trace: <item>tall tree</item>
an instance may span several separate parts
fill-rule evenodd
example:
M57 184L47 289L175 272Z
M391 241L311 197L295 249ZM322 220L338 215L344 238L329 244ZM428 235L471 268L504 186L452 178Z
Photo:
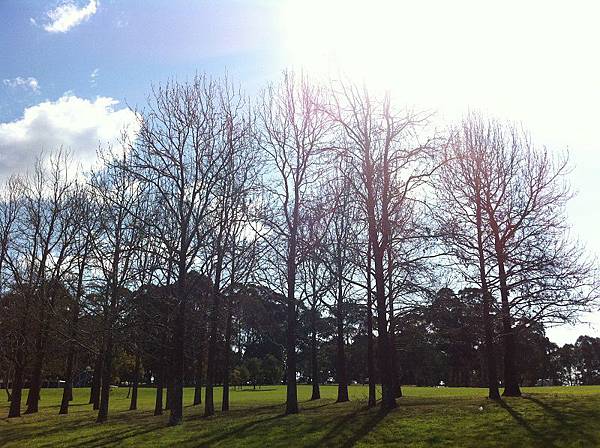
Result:
M396 408L395 371L392 353L394 349L388 316L392 297L387 280L391 267L386 261L392 238L393 217L407 207L411 207L419 189L430 174L429 141L422 145L415 137L414 132L424 119L410 112L401 112L393 107L389 95L385 95L381 98L372 97L366 87L361 88L339 81L332 86L329 103L324 106L338 129L336 149L339 157L343 158L350 169L346 176L350 179L368 225L368 238L371 248L374 267L373 277L375 282L375 300L377 312L378 361L382 384L382 406L387 409Z
M138 112L140 130L129 144L131 163L128 174L147 186L152 203L161 205L160 219L143 222L147 232L152 232L159 241L166 259L164 265L169 271L163 276L173 283L172 291L175 302L174 318L172 322L172 362L169 376L173 383L169 425L178 425L182 420L185 347L185 319L190 299L187 286L188 271L198 262L199 253L205 242L205 238L209 231L207 217L214 212L214 189L227 162L220 152L222 147L217 144L217 139L224 131L218 108L219 87L217 82L198 74L191 82L184 83L172 82L154 88L148 99L147 109Z
M287 394L286 399L286 414L298 413L296 349L297 305L296 292L296 276L301 254L298 253L298 239L302 213L307 192L315 179L315 166L319 153L323 150L327 133L327 119L317 106L320 102L321 91L303 75L297 77L292 73L284 73L283 78L279 84L270 86L264 91L258 111L259 123L259 136L258 141L272 170L267 187L269 202L274 206L263 215L262 224L267 235L265 239L279 262L286 268L282 275L287 304L286 371Z
M146 208L147 199L144 195L143 186L130 176L125 168L129 161L126 155L106 153L104 166L90 177L91 193L98 219L97 236L93 242L94 268L99 273L103 328L103 339L102 382L100 392L100 401L97 422L102 423L108 419L110 391L116 340L118 334L122 309L127 299L131 297L130 291L136 280L134 266L135 254L139 252L143 233L141 216Z

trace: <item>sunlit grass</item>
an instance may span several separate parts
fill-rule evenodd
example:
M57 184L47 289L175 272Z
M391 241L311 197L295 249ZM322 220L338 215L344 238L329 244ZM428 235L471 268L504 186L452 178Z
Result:
M557 446L588 447L600 445L600 386L525 388L525 397L504 400L500 405L485 399L486 390L477 388L425 388L405 387L398 409L386 414L364 408L368 388L361 386L350 386L351 403L335 404L336 386L322 386L322 400L310 402L310 386L299 386L301 414L290 416L283 416L285 393L284 387L265 386L260 390L231 391L231 412L208 418L202 418L203 408L191 406L193 390L185 390L185 422L176 428L167 427L168 412L160 417L153 417L154 389L141 388L138 411L128 411L129 402L126 388L112 392L109 421L101 426L94 423L95 413L88 404L89 389L76 389L69 416L57 416L61 393L59 389L43 389L40 413L7 420L8 404L3 396L0 405L0 447L122 446L138 447L247 446L253 447L292 446L316 447L321 446L343 447L356 446L445 446L486 447ZM220 408L220 390L216 390L217 409Z

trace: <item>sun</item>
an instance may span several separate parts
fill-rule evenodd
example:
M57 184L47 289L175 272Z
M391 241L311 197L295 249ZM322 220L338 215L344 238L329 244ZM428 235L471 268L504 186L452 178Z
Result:
M332 76L340 74L358 81L367 81L371 84L382 86L390 83L392 75L398 72L401 59L397 57L399 48L398 29L404 17L403 2L382 0L376 1L337 0L327 1L308 0L300 2L294 1L287 2L283 12L283 24L284 46L287 58L292 65L314 74Z

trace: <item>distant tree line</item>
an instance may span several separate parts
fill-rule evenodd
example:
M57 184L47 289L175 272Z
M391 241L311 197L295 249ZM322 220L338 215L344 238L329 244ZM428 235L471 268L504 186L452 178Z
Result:
M390 95L380 95L346 81L317 82L288 72L251 100L231 80L198 75L188 82L172 81L152 88L145 107L136 111L137 127L124 131L120 146L99 148L99 165L83 173L65 148L41 157L26 175L10 177L0 192L0 370L10 403L9 418L21 415L23 389L28 388L25 413L37 413L41 387L51 379L65 381L60 413L68 413L73 387L91 384L90 403L98 411L97 422L108 419L111 384L128 382L132 409L136 409L139 384L152 385L156 390L155 415L169 409L171 426L183 419L183 386L195 387L193 405L203 404L205 416L215 414L214 387L222 386L222 412L229 409L231 387L286 383L286 413L298 413L297 381L312 383L312 399L320 399L320 384L336 382L339 402L347 401L349 383L369 383L368 406L396 407L402 384L487 386L492 399L498 399L501 385L505 395L520 396L520 385L598 383L600 341L582 335L574 346L557 347L545 337L545 326L572 321L597 303L596 263L571 236L564 211L572 194L567 181L569 166L566 156L534 144L528 134L518 126L468 114L461 123L442 132L429 130L427 115L396 107Z

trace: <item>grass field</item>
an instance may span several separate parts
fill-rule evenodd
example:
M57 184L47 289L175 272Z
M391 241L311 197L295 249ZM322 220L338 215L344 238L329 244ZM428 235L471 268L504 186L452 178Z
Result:
M524 398L507 399L500 403L493 403L486 399L486 390L473 388L425 388L405 387L398 409L386 414L365 408L367 389L362 386L350 386L351 403L335 404L336 386L322 386L322 400L309 402L310 386L299 386L300 415L283 416L285 388L269 386L255 391L250 388L231 392L231 411L208 418L202 418L202 407L191 407L192 389L185 390L185 422L177 427L166 427L168 415L153 417L154 389L140 389L139 411L128 411L127 389L118 389L111 394L109 422L101 425L94 424L95 413L87 403L89 389L75 389L69 416L57 416L61 393L59 389L43 389L40 414L7 420L8 405L3 395L0 407L0 447L60 447L75 446L98 447L102 446L157 447L322 447L380 446L441 447L600 447L600 386L524 388Z

